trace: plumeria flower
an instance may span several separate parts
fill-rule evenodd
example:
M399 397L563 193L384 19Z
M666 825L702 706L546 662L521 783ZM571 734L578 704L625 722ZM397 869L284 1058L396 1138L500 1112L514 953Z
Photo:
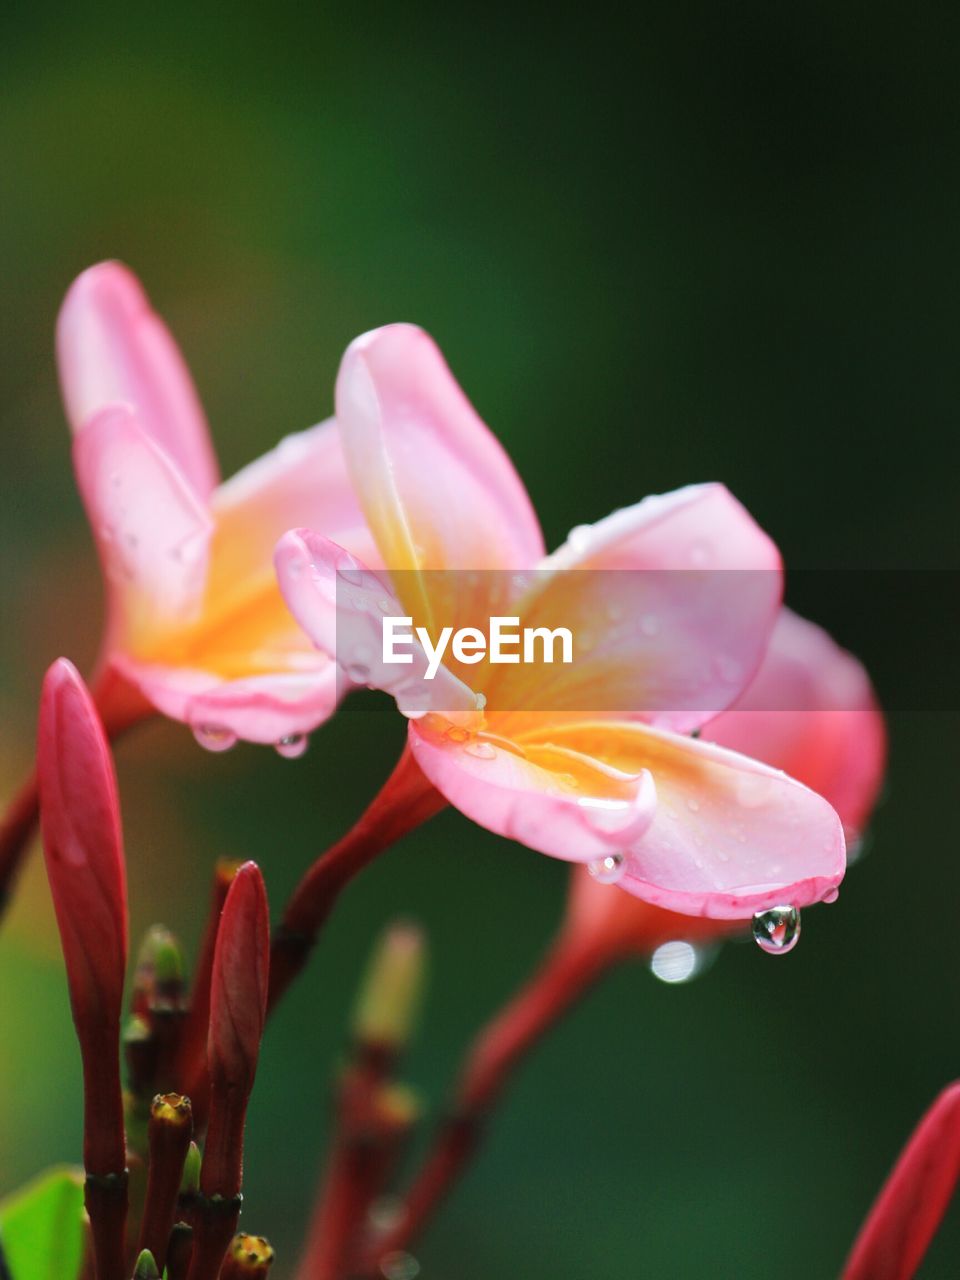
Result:
M740 696L762 659L781 601L779 553L738 502L719 484L700 485L642 502L575 533L548 559L532 505L510 461L469 404L430 338L414 326L394 325L364 335L347 350L337 382L336 414L349 471L390 581L322 532L293 530L277 546L279 583L291 610L323 653L337 655L338 628L351 636L351 655L366 636L369 661L352 679L392 691L410 716L408 747L426 781L472 820L542 852L574 862L618 858L623 886L656 905L694 915L737 919L786 901L799 907L833 892L844 872L842 824L827 801L772 767L688 735ZM578 634L603 633L586 667L550 667L550 697L539 684L545 667L515 667L468 686L448 664L437 673L429 705L412 705L411 687L422 697L425 654L415 652L412 667L391 667L379 661L379 616L400 606L401 615L472 622L509 607L537 619L562 617ZM610 626L603 570L702 570L710 588L699 589L690 574L649 574L657 625ZM716 587L725 569L746 586L731 609L731 596ZM504 582L514 582L522 603L504 596ZM603 712L579 711L592 698Z
M761 668L734 707L707 724L703 735L720 745L755 756L817 791L835 807L851 844L860 840L876 803L883 778L886 755L886 726L868 675L861 663L820 628L784 607L779 616ZM580 953L603 967L633 955L647 957L670 943L708 944L739 927L737 922L695 919L665 910L604 885L602 867L574 869L565 924L565 939ZM681 957L693 970L694 951Z
M100 657L98 684L135 690L149 707L192 726L205 746L220 750L238 739L279 744L291 755L305 745L304 735L327 719L336 706L339 688L335 664L309 644L286 610L272 573L271 554L278 536L294 522L315 524L358 552L376 555L349 485L337 432L330 421L293 436L222 484L202 408L182 356L133 275L119 263L105 262L82 273L68 292L57 325L57 352L64 401L73 436L76 477L100 554L107 595L107 616Z

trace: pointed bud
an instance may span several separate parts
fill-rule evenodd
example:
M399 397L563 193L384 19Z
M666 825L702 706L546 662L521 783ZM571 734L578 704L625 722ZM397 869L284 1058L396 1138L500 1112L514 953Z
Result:
M159 1280L160 1274L152 1253L145 1248L139 1255L136 1264L133 1280Z
M104 732L88 690L73 665L61 658L48 670L43 686L39 716L37 766L42 835L47 871L60 934L75 1025L80 1045L84 1082L84 1126L85 1202L90 1222L97 1273L101 1280L121 1280L125 1273L124 1237L127 1208L126 1148L119 1057L120 1022L127 951L126 879L115 772Z
M260 1280L267 1275L274 1260L274 1252L268 1241L263 1237L241 1233L234 1237L220 1273L220 1280Z
M426 979L425 939L422 932L416 925L398 921L385 930L373 953L361 988L354 1015L354 1034L360 1044L395 1053L403 1049L409 1040L419 1011Z
M208 1041L208 1058L214 1090L231 1089L248 1096L253 1085L265 1021L269 959L269 920L266 893L261 873L255 863L247 862L237 872L228 893L216 942L211 983L211 1005Z
M115 771L105 735L91 697L76 669L63 658L51 666L43 684L38 735L38 768L42 831L47 870L61 937L75 1022L83 1040L82 1024L93 1022L119 1026L127 949L126 879Z
M165 1280L186 1280L191 1259L193 1239L193 1230L191 1225L184 1221L177 1221L171 1232L166 1257Z
M181 1197L195 1196L199 1189L201 1155L197 1142L191 1142L184 1163L179 1192Z
M177 1005L182 998L184 987L184 969L181 948L175 936L163 925L155 924L146 932L138 954L132 1002L134 1014L143 1014L158 1005Z
M872 1207L854 1245L842 1274L842 1280L875 1280L880 1276L895 1280L912 1280L934 1236L960 1177L960 1082L955 1082L942 1091L919 1122Z

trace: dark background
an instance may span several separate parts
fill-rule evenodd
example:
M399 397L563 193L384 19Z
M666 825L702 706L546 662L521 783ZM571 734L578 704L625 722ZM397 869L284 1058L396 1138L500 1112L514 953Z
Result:
M51 354L55 312L71 277L98 258L120 256L138 272L183 345L208 409L225 474L329 411L337 359L352 336L384 321L414 319L432 331L479 409L511 450L554 545L571 526L680 483L722 478L779 542L789 568L957 568L957 307L960 222L960 10L949 6L756 3L587 9L575 20L447 6L158 6L37 4L8 11L0 52L0 600L0 781L10 791L29 760L42 669L60 652L89 663L99 627L99 578L73 481ZM622 1276L814 1278L833 1274L900 1142L937 1089L960 1072L956 711L910 710L914 682L955 659L951 637L903 627L902 602L880 591L869 617L821 616L877 670L893 715L890 780L869 856L852 871L836 907L809 911L800 948L786 960L730 944L712 971L688 987L663 987L639 966L616 973L536 1054L513 1088L476 1166L419 1250L424 1276L444 1280L622 1280ZM270 1029L250 1118L246 1222L273 1239L288 1277L327 1130L326 1087L363 957L377 928L397 912L424 920L433 944L430 1001L407 1077L437 1105L468 1037L536 960L562 907L564 868L444 814L353 885L303 981ZM396 756L404 727L384 698L352 699L298 763L249 746L211 758L178 726L156 723L119 748L135 933L157 917L196 940L214 856L256 856L277 908L302 868L356 816ZM49 902L35 860L0 943L0 1183L5 1191L45 1164L79 1155L78 1067ZM953 1276L960 1230L943 1231L923 1276Z

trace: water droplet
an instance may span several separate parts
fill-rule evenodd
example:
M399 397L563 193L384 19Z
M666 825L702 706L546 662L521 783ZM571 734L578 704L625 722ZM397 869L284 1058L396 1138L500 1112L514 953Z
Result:
M348 678L353 682L359 684L366 684L371 674L369 666L362 662L357 661L347 662L345 669Z
M397 706L400 713L409 719L414 720L421 719L426 715L429 708L429 694L416 683L408 687L396 690L395 694Z
M296 733L281 737L275 745L276 753L285 759L295 759L301 757L306 751L309 745L309 739L307 735L302 733Z
M396 1227L403 1221L405 1210L404 1201L400 1196L392 1194L385 1194L373 1200L368 1211L368 1223L375 1233L384 1234Z
M337 564L337 578L349 585L360 587L364 581L363 574L353 563L345 559Z
M623 876L626 866L626 859L622 853L612 853L600 858L595 859L588 863L588 872L596 882L607 885L614 884Z
M485 741L473 740L465 745L463 749L466 754L478 759L488 760L496 758L497 754L495 747L490 743Z
M210 752L219 753L230 750L237 743L237 735L227 727L210 724L200 724L193 726L194 736L199 745Z
M686 940L674 940L663 943L655 949L650 958L649 967L654 976L667 984L677 984L687 982L697 975L704 967L703 958L697 948Z
M640 618L640 630L643 635L650 638L654 637L660 632L660 620L656 615L648 614Z
M829 905L835 903L839 897L839 887L834 887L826 892L821 899L822 902Z
M578 525L571 529L567 536L567 542L573 553L582 554L588 550L592 537L592 528L588 525Z
M415 1280L420 1273L421 1267L414 1256L404 1251L392 1251L384 1256L380 1261L379 1269L384 1280Z
M699 811L700 807L700 801L695 797L691 796L687 798L687 806L690 811L695 812Z
M777 906L753 915L752 930L754 938L760 948L769 954L785 954L793 949L799 940L801 929L801 919L800 910L793 906Z
M689 549L689 558L692 565L699 567L706 565L709 559L709 546L704 542L694 542Z

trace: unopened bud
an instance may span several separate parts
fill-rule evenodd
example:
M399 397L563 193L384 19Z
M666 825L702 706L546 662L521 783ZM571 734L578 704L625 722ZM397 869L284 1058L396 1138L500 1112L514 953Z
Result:
M145 1248L139 1255L136 1264L133 1280L159 1280L159 1271L151 1251Z
M196 1142L191 1142L184 1163L180 1187L180 1196L187 1196L195 1195L199 1188L199 1184L201 1161L201 1155L200 1150Z
M425 940L420 928L410 923L398 922L387 927L375 948L362 984L354 1015L354 1034L361 1044L396 1051L402 1050L410 1039L420 1007L426 978Z

